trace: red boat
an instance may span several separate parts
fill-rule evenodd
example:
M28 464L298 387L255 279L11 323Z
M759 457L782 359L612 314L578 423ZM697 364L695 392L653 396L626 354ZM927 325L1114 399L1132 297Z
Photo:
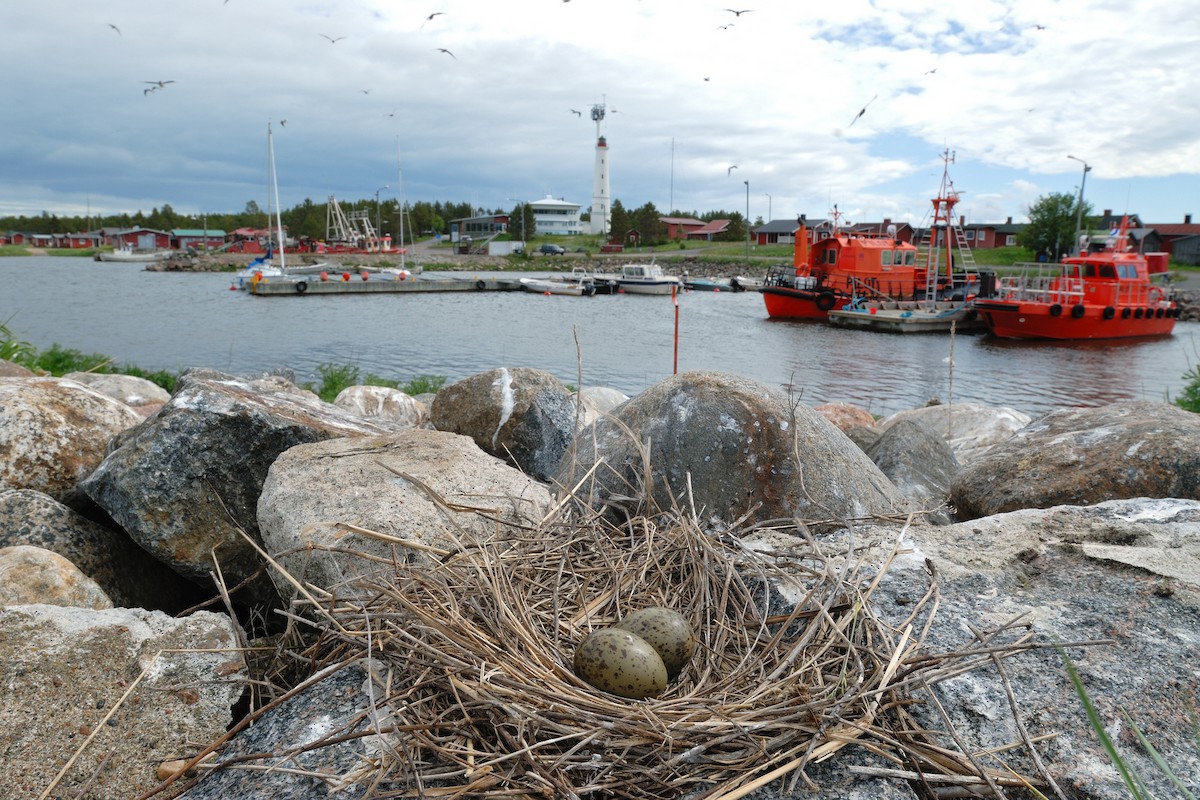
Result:
M773 269L760 289L768 315L772 318L827 320L829 310L844 308L855 295L902 300L923 299L929 290L927 265L913 244L897 239L891 226L886 234L850 232L838 228L839 216L835 205L832 232L826 237L810 242L810 232L802 215L796 235L793 257L793 270ZM940 278L936 291L943 291L948 287L949 279Z
M1065 258L1057 265L1019 265L1024 269L1019 275L999 277L994 293L975 299L975 307L992 334L1003 338L1072 340L1079 339L1107 339L1170 335L1180 311L1167 289L1151 281L1154 274L1166 274L1169 256L1165 253L1142 254L1129 251L1127 217L1101 250L1089 253L1085 242L1082 254Z

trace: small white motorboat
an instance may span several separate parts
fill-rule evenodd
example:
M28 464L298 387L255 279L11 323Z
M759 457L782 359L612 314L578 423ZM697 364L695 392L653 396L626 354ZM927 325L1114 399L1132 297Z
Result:
M616 279L618 291L633 294L668 295L683 288L683 282L680 277L664 274L660 266L653 262L648 263L632 263L623 265L621 273Z
M547 278L521 278L519 282L525 291L549 295L590 296L595 294L595 288L593 284L583 281L570 281Z

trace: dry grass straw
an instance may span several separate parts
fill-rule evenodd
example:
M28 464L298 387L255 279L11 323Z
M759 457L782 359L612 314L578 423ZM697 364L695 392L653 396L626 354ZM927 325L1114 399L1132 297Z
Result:
M560 504L554 517L531 529L499 523L491 543L462 542L433 564L403 556L381 569L377 556L363 561L371 571L324 596L309 592L302 616L320 635L303 657L320 666L364 658L374 674L371 716L381 747L363 769L377 797L437 796L674 798L691 793L729 800L782 777L789 791L807 779L804 768L855 742L893 763L892 776L917 779L936 792L998 797L1001 786L1046 784L1045 776L1024 778L994 752L971 755L957 736L934 735L913 719L907 706L932 684L1034 646L1027 631L995 630L959 652L931 655L922 647L939 600L936 577L929 565L927 590L900 624L886 624L872 611L872 595L898 551L867 561L867 548L835 550L819 542L797 520L787 552L750 551L733 532L703 531L694 517L677 512L616 524L594 517L572 521ZM611 695L583 683L572 671L573 650L588 632L650 605L674 608L689 618L701 644L686 670L658 697L636 702ZM770 586L794 587L788 603ZM1027 738L1010 750L1031 750L1035 744Z

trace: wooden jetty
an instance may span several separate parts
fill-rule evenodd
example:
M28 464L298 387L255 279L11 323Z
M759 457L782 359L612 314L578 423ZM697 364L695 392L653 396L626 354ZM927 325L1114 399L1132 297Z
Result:
M248 282L245 289L250 293L259 296L337 295L488 291L524 291L519 277L469 276L428 277L421 275L404 277L372 274L365 280L355 274L348 280L342 280L341 275L331 275L326 281L317 276L266 277Z

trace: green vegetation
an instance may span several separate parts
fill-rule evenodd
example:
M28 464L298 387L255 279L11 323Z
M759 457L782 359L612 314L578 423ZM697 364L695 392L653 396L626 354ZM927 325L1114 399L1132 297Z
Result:
M59 376L72 372L90 372L131 375L149 380L168 391L173 391L178 378L177 374L162 370L150 372L132 365L114 365L112 357L98 353L86 354L78 350L64 348L56 343L42 352L27 342L17 339L5 323L0 323L0 358L20 365L40 374Z
M1175 400L1175 404L1184 409L1196 413L1200 413L1200 366L1193 366L1183 377L1189 382L1182 392Z
M369 373L360 379L360 369L353 365L341 365L324 363L317 366L317 371L321 379L320 385L303 384L303 387L315 393L326 402L332 402L342 390L350 386L359 385L381 386L400 390L411 396L435 392L446 382L446 376L424 375L416 376L406 384L400 385L398 381L388 379Z
M169 392L174 391L179 375L165 370L148 371L133 365L115 365L112 357L99 353L87 354L55 344L43 351L16 337L9 328L6 321L0 323L0 358L20 365L40 374L59 376L72 372L90 372L131 375L151 381ZM357 366L347 365L322 364L316 369L321 378L320 386L305 383L302 387L313 391L327 402L332 402L341 391L349 386L362 384L400 389L411 396L437 392L448 379L444 376L427 374L417 375L404 384L369 373L360 380L360 371Z
M1064 253L1070 252L1075 242L1076 224L1080 210L1075 197L1065 193L1052 193L1039 199L1028 209L1029 222L1017 236L1018 244L1039 256L1045 256L1052 261L1058 261ZM1082 224L1085 229L1090 225L1087 219L1092 207L1085 202L1082 208Z

